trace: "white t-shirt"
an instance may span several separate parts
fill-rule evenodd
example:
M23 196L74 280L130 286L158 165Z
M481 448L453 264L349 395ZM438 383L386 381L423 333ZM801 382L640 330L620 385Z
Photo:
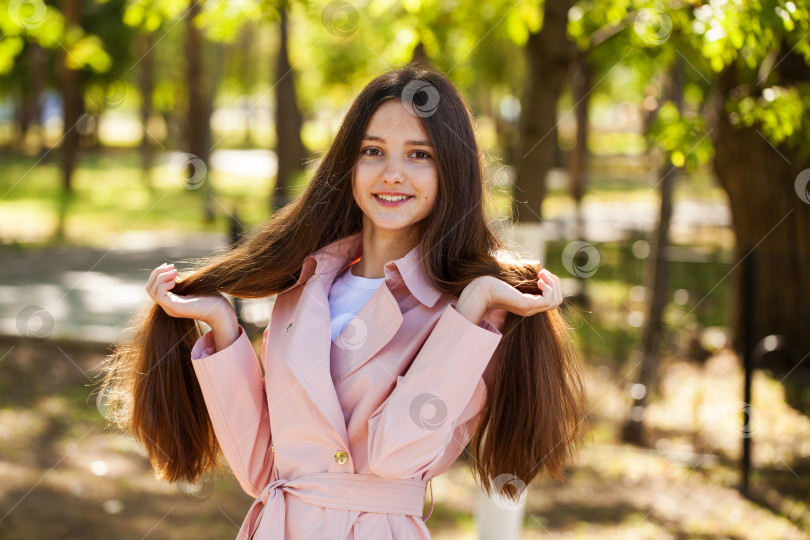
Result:
M354 275L351 269L353 265L336 277L331 286L328 297L331 319L331 341L334 342L346 325L353 319L356 314L382 284L386 278L367 278Z

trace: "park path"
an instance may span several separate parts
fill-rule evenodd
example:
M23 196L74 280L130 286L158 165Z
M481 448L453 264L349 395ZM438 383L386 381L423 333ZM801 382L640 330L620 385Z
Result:
M29 250L6 247L0 248L0 335L36 337L103 344L115 342L121 335L128 319L148 298L144 288L150 270L164 262L173 262L180 269L188 265L186 261L228 248L228 237L224 234L202 233L192 234L136 232L123 235L108 250L74 246Z

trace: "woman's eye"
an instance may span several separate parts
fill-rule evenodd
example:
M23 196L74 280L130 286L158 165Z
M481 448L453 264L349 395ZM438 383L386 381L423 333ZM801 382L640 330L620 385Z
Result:
M374 157L382 155L381 151L375 147L367 147L362 150L362 153L369 156L374 156ZM426 159L430 159L431 155L427 152L422 150L417 150L411 153L417 158L421 160Z

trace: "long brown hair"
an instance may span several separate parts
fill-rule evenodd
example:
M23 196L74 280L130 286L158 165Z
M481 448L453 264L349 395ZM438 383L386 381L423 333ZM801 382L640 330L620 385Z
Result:
M540 294L537 282L540 264L498 255L509 250L488 227L482 202L484 161L474 133L472 117L453 83L432 67L411 64L379 75L362 90L347 113L334 140L303 193L271 217L234 250L213 257L177 283L173 291L184 295L222 292L241 298L269 297L296 285L305 258L325 245L362 230L362 213L352 194L353 173L365 130L375 110L387 100L399 99L419 115L434 147L438 181L437 203L431 214L420 223L424 271L438 291L457 297L476 276L492 275L527 293ZM515 500L519 496L511 481L502 486L495 480L506 474L526 484L544 471L561 480L568 460L574 457L584 425L585 394L579 371L580 363L565 321L556 309L524 318L509 312L502 330L503 336L493 356L492 380L487 380L488 396L480 424L472 435L469 453L474 474L488 494L491 488ZM159 479L194 481L215 464L219 449L190 358L191 348L202 332L195 320L169 317L156 303L150 306L110 357L100 390L107 408L124 428L128 428L145 448Z

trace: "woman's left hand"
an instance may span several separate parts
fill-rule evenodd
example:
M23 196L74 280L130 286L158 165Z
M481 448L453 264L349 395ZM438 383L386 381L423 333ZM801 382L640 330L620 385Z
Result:
M504 309L521 316L530 316L540 312L552 310L558 307L563 301L563 294L559 278L546 269L542 269L539 274L538 286L543 294L537 295L522 292L505 282L493 276L484 276L474 279L465 289L462 294L468 293L477 297L479 304L485 306L485 310L496 308Z

